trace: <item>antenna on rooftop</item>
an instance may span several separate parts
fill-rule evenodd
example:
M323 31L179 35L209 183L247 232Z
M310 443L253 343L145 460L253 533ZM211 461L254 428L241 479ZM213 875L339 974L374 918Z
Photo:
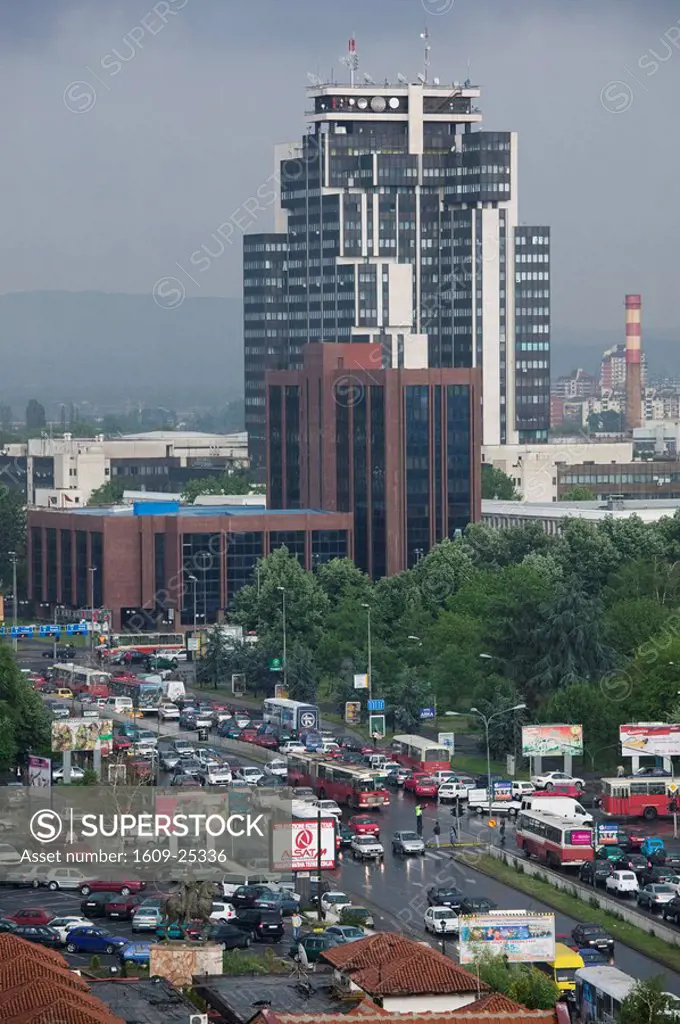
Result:
M425 26L424 31L420 33L420 37L424 42L424 76L419 75L418 77L425 85L427 82L430 66L431 48L429 41L429 32L427 26Z
M350 86L355 87L355 78L359 65L359 59L356 47L356 41L354 37L350 37L348 44L348 54L341 58L341 62L350 70Z
M307 72L307 77L312 87L320 87L322 84L322 80L318 75Z
M472 85L471 74L471 62L468 58L467 65L467 75L466 79L464 83L464 87L468 88Z
M374 85L376 84L374 80L371 75L365 72L364 72L362 77L363 77L365 83L370 85Z

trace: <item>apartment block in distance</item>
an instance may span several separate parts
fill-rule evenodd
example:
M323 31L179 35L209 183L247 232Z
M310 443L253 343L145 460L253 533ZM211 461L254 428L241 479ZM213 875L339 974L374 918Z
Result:
M481 514L481 373L478 369L409 368L399 352L388 353L378 344L312 344L306 348L303 370L271 371L267 374L268 507L292 510L303 506L354 514L354 562L375 579L410 568L440 540L454 537Z
M480 368L483 379L483 441L493 445L547 442L550 410L550 230L546 227L521 225L518 201L518 142L516 132L481 130L480 89L469 82L441 82L424 75L379 85L372 82L320 83L307 89L307 131L300 141L279 148L279 192L275 233L247 235L244 244L245 415L253 466L264 462L265 374L270 369L302 370L304 348L311 343L388 343L399 336L426 340L430 368ZM349 54L356 65L356 47Z

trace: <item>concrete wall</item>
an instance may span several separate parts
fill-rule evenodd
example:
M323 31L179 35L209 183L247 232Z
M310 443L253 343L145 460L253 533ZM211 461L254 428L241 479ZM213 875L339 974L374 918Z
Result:
M557 500L557 464L576 465L591 461L598 464L625 463L633 460L633 442L616 442L616 443L525 445L482 445L483 462L488 463L501 470L512 478L524 501L531 502L552 502Z

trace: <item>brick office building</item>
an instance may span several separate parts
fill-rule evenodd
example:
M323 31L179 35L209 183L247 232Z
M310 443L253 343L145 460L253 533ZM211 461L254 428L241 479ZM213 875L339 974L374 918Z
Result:
M177 626L193 626L195 610L199 624L218 622L240 588L253 582L257 560L285 545L307 570L335 557L353 557L353 530L351 514L302 509L290 512L270 511L254 506L183 506L176 502L143 501L129 506L82 508L74 511L31 509L28 513L29 598L37 605L107 608L113 612L112 630L123 630L132 620L137 630L143 618L151 629L159 620L171 621Z
M391 575L415 564L433 545L481 518L481 372L470 368L408 368L409 350L385 353L378 343L306 345L302 371L270 371L266 374L268 503L270 508L317 507L354 515L354 561L374 578ZM395 361L397 368L383 367L386 360Z

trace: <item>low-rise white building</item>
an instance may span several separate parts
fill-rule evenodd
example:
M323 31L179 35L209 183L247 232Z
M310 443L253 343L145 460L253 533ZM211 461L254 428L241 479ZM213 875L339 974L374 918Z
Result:
M559 534L566 519L575 518L598 522L606 518L624 519L636 516L646 523L653 523L665 517L672 516L680 509L680 499L660 499L656 501L612 500L605 502L587 501L550 503L510 501L482 500L482 522L498 530L537 522L546 533L553 535Z
M563 443L487 446L482 446L482 461L501 470L512 479L524 502L546 502L557 501L557 465L629 463L633 461L633 443L628 441L609 443L576 443L568 441Z

